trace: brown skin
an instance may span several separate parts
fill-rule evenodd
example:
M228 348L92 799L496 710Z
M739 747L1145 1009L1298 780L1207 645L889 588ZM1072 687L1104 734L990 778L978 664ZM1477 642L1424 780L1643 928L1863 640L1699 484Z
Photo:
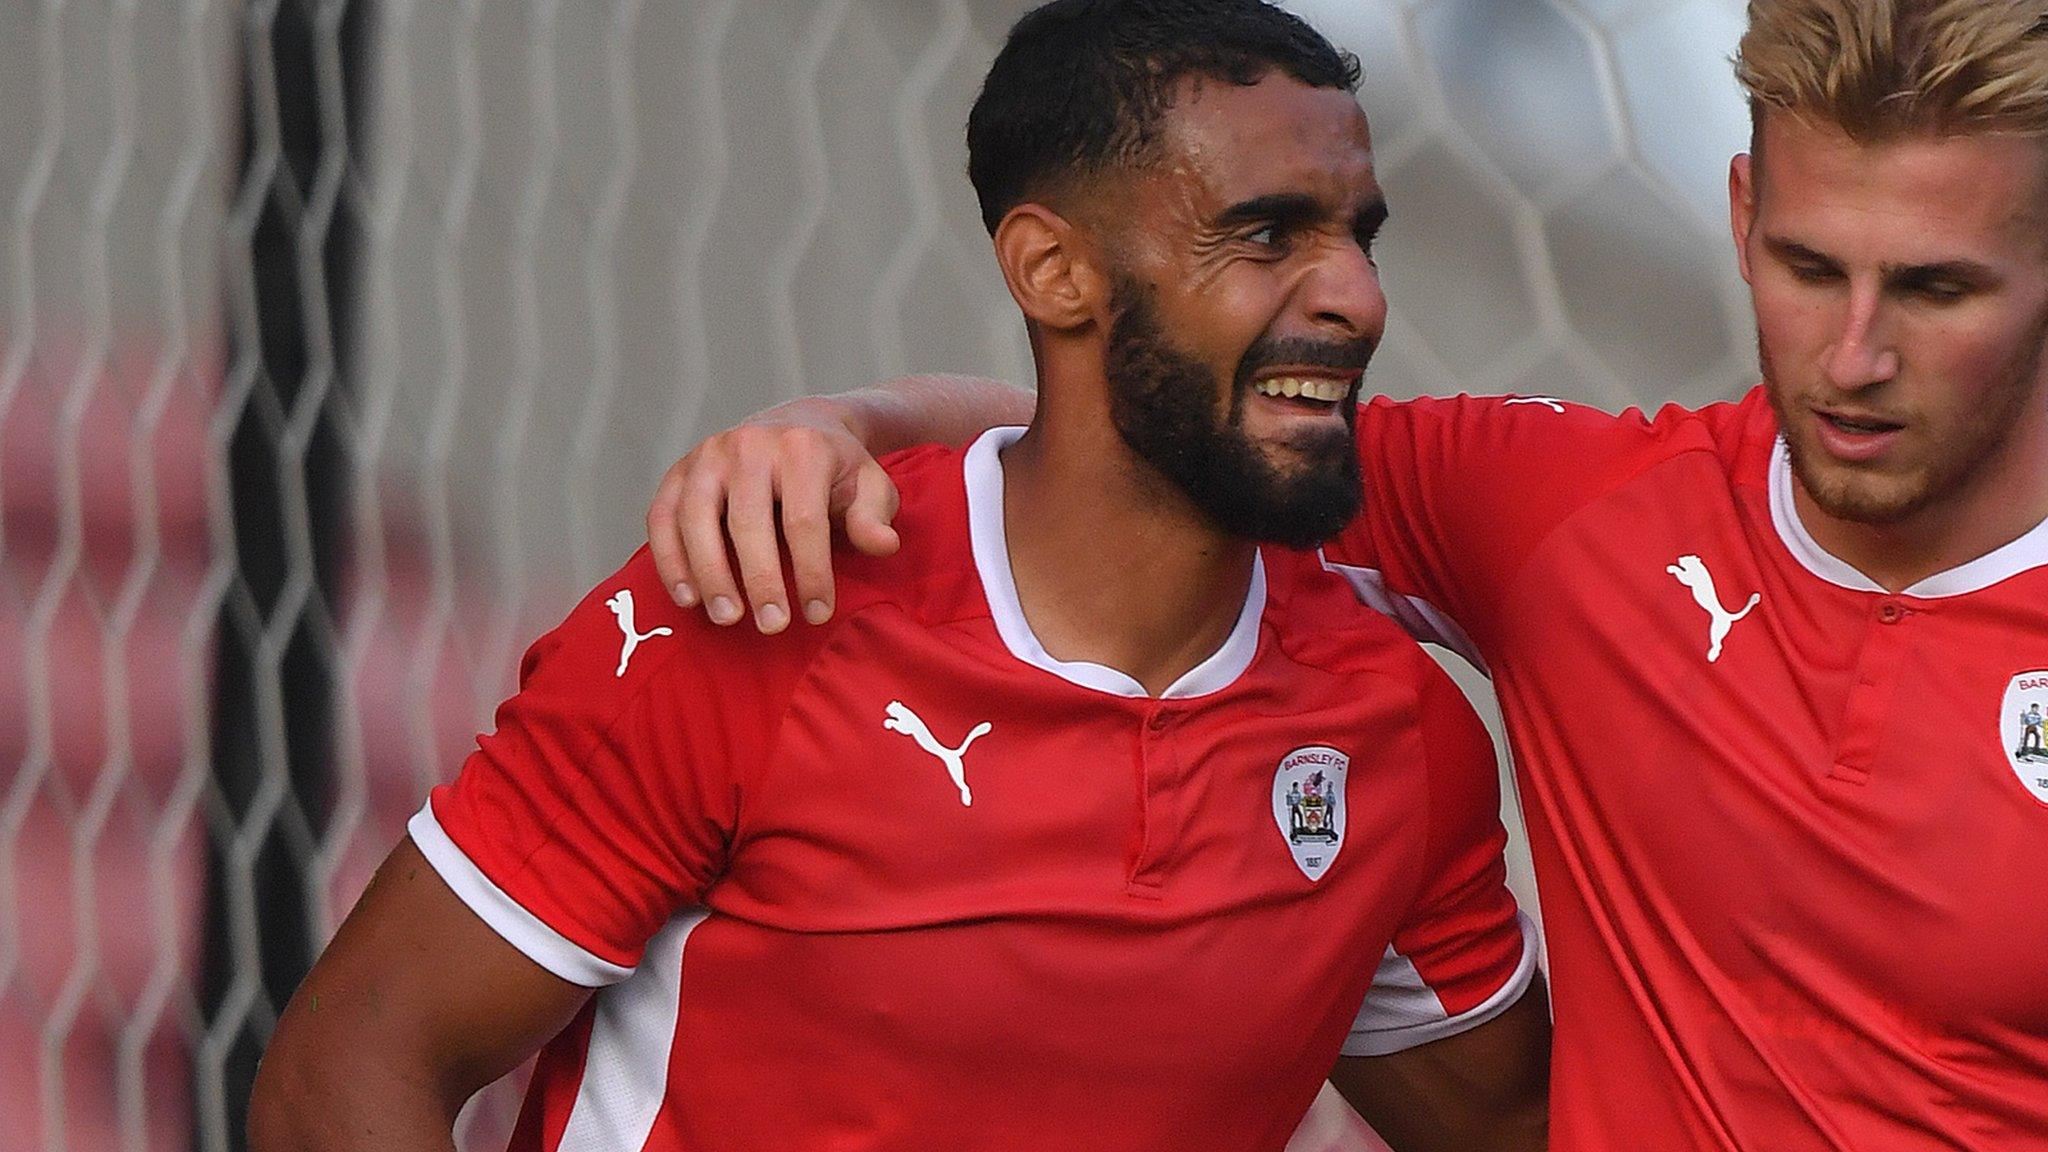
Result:
M1404 1152L1465 1152L1469 1150L1544 1149L1547 1136L1547 1091L1551 1034L1546 991L1540 975L1520 1000L1486 1025L1387 1057L1340 1057L1329 1078L1334 1087L1392 1148Z
M1364 116L1348 91L1312 88L1276 72L1255 86L1189 82L1166 115L1159 162L1136 174L1106 177L1045 204L1027 203L1009 212L994 234L995 249L1011 293L1028 319L1039 374L1038 409L1026 435L1004 453L1006 530L1020 601L1039 641L1054 658L1119 667L1155 694L1217 649L1237 619L1250 578L1255 542L1228 535L1123 442L1112 423L1105 363L1117 272L1149 288L1163 329L1212 376L1209 393L1185 399L1223 412L1233 403L1233 376L1247 349L1263 338L1305 337L1324 342L1379 338L1387 311L1375 269L1362 244L1384 214ZM1292 441L1319 428L1346 441L1341 404L1311 410L1254 396L1244 402L1243 431L1282 473L1309 466ZM1247 210L1281 197L1287 208Z
M1893 591L1993 551L2048 518L2048 144L2035 138L1912 136L1873 145L1773 110L1764 114L1760 163L1741 155L1731 165L1732 224L1742 271L1753 292L1767 388L1781 419L1798 478L1794 496L1801 520L1819 545ZM1888 429L1873 433L1843 432L1842 420Z
M344 1149L453 1152L453 1123L462 1105L479 1089L515 1068L570 1022L592 991L554 976L516 950L466 907L407 838L392 852L288 1005L264 1055L251 1099L249 1134L253 1152L327 1152Z

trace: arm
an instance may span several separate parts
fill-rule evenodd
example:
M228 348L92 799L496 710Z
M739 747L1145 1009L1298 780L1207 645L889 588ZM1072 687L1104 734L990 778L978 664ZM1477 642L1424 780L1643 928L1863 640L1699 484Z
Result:
M778 722L796 662L733 659L728 638L669 605L647 558L638 554L529 648L521 665L519 692L506 701L453 782L437 786L284 1013L260 1070L249 1128L257 1152L381 1149L452 1151L451 1125L464 1100L561 1032L597 988L630 978L651 938L681 910L697 906L726 865L746 773ZM657 634L622 664L621 609L636 611L635 634Z
M1421 892L1382 957L1330 1080L1397 1152L1436 1152L1450 1149L1506 1152L1541 1149L1546 1135L1550 1027L1533 926L1521 916L1507 887L1497 768L1489 735L1460 690L1427 655L1411 648L1419 679L1417 711L1423 757L1429 766L1428 841Z
M897 507L896 492L874 456L923 443L964 441L995 425L1028 422L1035 403L1032 393L987 379L924 375L834 396L808 397L777 406L699 444L664 475L647 516L650 549L664 585L682 607L704 604L717 624L736 623L750 603L761 632L779 632L791 619L779 545L787 544L797 599L813 624L829 620L834 604L830 551L832 523L841 520L851 544L872 556L893 553L899 544L890 523ZM736 582L727 550L728 536L740 572Z
M1538 977L1516 1004L1495 1018L1461 1033L1386 1056L1340 1057L1329 1078L1341 1095L1398 1152L1540 1152L1546 1141L1550 1027L1544 986Z
M321 1152L344 1149L453 1152L452 1126L463 1103L481 1088L514 1068L569 1023L592 991L550 974L507 943L460 900L408 838L393 851L288 1005L259 1067L251 1102L249 1137L254 1152Z

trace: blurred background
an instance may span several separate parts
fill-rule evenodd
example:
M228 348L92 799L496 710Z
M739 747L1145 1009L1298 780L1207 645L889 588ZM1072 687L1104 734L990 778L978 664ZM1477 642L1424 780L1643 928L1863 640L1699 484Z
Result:
M638 545L644 504L662 469L699 437L772 402L918 369L1031 379L1022 327L997 277L964 175L964 115L1000 37L1029 0L266 0L3 0L0 10L0 286L0 1118L0 1151L238 1149L252 1070L283 1003L430 785L450 775L511 686L520 650ZM1394 210L1379 251L1394 318L1368 383L1389 394L1524 391L1620 407L1734 397L1753 377L1753 337L1725 226L1725 164L1748 130L1728 63L1742 24L1740 0L1297 0L1289 5L1362 58L1380 173ZM1368 1147L1353 1118L1326 1097L1296 1139L1302 1152ZM466 1147L502 1146L518 1087L480 1095L463 1120ZM1535 906L1519 845L1515 882Z

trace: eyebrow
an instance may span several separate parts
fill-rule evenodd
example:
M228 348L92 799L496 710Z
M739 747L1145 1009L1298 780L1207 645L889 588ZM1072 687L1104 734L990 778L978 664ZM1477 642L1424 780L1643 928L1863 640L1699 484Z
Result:
M1377 197L1363 206L1354 217L1353 232L1375 236L1390 216L1386 200L1382 197Z
M1992 282L2000 278L1996 270L1981 263L1965 260L1953 260L1921 264L1883 264L1880 271L1887 282L1946 278L1975 282ZM1783 260L1813 263L1833 267L1840 267L1837 260L1797 242L1780 237L1766 236L1765 247L1774 255Z
M1253 223L1299 223L1316 218L1322 211L1321 205L1313 196L1303 193L1276 193L1255 197L1232 205L1218 214L1214 222L1218 227L1227 228Z
M1213 222L1216 227L1226 229L1253 223L1296 225L1314 221L1325 214L1323 203L1310 194L1289 192L1258 196L1232 205L1218 214ZM1354 232L1375 234L1388 218L1387 201L1382 197L1376 197L1356 211L1352 224Z

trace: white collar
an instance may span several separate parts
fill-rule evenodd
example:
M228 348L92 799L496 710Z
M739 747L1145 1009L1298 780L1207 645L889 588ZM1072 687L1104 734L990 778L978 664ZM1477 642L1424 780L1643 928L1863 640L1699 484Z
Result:
M1023 436L1023 427L998 427L985 432L967 449L964 464L971 544L976 567L999 634L1013 657L1080 686L1118 696L1143 697L1149 695L1139 682L1122 671L1097 663L1060 661L1050 656L1032 631L1022 610L1008 556L1004 517L1003 476L999 452ZM1228 637L1218 649L1160 693L1162 699L1199 697L1219 690L1233 683L1250 665L1256 653L1267 588L1263 556L1255 553L1253 573L1245 602Z
M1824 550L1811 536L1798 516L1793 493L1794 477L1785 440L1780 436L1774 447L1769 467L1768 489L1772 522L1785 546L1809 572L1842 588L1888 595L1886 589L1843 560ZM2048 521L2043 521L2025 534L1995 550L1959 566L1928 577L1903 590L1901 594L1922 598L1950 597L1979 591L2030 569L2048 565Z

